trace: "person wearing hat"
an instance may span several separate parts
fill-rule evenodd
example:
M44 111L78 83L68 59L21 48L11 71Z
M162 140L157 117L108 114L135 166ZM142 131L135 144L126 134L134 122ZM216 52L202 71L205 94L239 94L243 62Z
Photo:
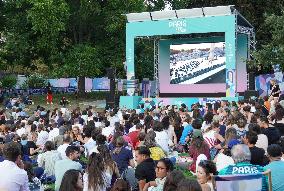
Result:
M189 148L189 155L193 160L193 162L190 166L190 170L195 173L196 171L196 165L197 157L202 154L203 154L208 158L206 159L210 159L210 153L208 144L207 144L203 138L202 131L199 129L194 129L193 134L192 132L191 140Z

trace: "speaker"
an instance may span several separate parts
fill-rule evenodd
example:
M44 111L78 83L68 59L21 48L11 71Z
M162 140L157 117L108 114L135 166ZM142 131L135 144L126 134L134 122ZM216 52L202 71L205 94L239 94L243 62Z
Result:
M249 86L248 89L251 90L255 90L255 73L253 72L249 72L248 75Z
M248 90L244 92L244 99L248 99L247 100L251 98L251 97L255 97L258 98L259 96L259 95L258 91L252 90Z

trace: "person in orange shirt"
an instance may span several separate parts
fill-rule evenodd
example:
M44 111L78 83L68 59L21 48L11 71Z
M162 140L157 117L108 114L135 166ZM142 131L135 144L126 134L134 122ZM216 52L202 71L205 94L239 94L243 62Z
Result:
M269 113L270 109L270 104L268 96L264 96L263 100L264 98L264 105L265 107L268 111Z

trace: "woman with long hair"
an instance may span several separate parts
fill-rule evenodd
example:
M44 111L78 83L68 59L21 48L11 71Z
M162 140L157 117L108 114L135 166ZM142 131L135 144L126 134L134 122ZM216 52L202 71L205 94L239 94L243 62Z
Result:
M112 152L112 158L116 163L118 167L119 171L120 175L121 174L127 169L130 164L131 167L135 167L134 161L133 159L133 155L132 151L125 147L125 141L123 137L121 136L119 137L117 137L115 143L115 147L113 151Z
M185 178L184 173L183 175L182 171L178 170L173 170L172 172L168 174L165 182L164 185L163 191L176 191L177 189L178 183Z
M66 171L63 177L60 187L59 191L82 191L83 189L82 175L80 171L72 169L73 170L70 170Z
M112 158L109 150L107 146L105 145L99 145L97 149L100 154L102 155L103 159L103 165L104 165L106 169L107 181L110 186L113 177L116 178L120 177L119 171L116 163Z
M83 191L93 191L95 190L106 191L108 187L111 187L108 184L106 172L106 168L104 165L104 160L102 155L97 153L93 153L89 156L89 160L87 166L87 170L83 177L84 183L84 187Z
M208 144L207 144L202 135L202 134L201 130L196 129L193 131L191 143L189 147L189 156L193 158L193 162L190 167L190 169L192 172L196 172L196 165L197 157L202 154L203 154L208 158L206 159L210 159L210 153Z
M169 146L172 146L177 144L177 138L174 130L174 126L173 125L172 126L170 122L170 118L167 114L162 120L161 122L163 126L163 128L167 131L169 139L170 139Z
M166 156L164 152L161 147L159 147L155 140L156 134L154 131L149 131L146 135L145 139L144 144L148 149L149 147L149 149L151 153L150 157L154 160L157 161L165 157Z

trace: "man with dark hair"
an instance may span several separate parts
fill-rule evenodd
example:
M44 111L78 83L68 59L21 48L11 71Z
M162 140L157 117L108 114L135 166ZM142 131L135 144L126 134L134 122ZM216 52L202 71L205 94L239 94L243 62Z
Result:
M85 142L84 146L86 154L86 156L89 156L91 154L91 150L93 150L96 146L96 142L92 137L92 132L94 128L93 127L89 127L87 126L83 131L85 136L84 140Z
M44 173L48 176L54 176L55 174L55 164L57 161L62 159L61 156L61 154L56 150L55 149L54 143L50 141L47 141L45 144L45 151L47 152L42 153L38 160L38 166L44 168Z
M135 177L137 178L140 191L144 189L145 184L151 181L154 181L155 179L155 164L152 158L150 158L150 154L151 154L150 150L146 147L144 146L140 146L135 152L135 159L138 165L137 166L135 172Z
M78 162L75 161L78 160L78 159L80 155L80 148L76 146L68 146L65 151L66 155L68 158L56 162L55 167L55 175L56 179L55 186L55 190L58 191L60 187L63 176L65 172L71 169L80 170L81 172L82 168L82 165Z
M265 153L264 149L256 147L255 145L258 139L257 133L252 131L248 131L245 136L244 141L245 144L248 145L249 148L251 153L251 158L250 163L254 165L258 165L263 166L264 164L267 160L263 160L267 157L265 157Z
M195 129L201 129L202 125L202 121L199 119L194 119L192 122L192 127Z
M261 116L259 123L259 124L262 129L262 133L266 135L268 139L268 145L275 144L277 144L280 138L280 133L278 129L270 124L269 123L269 122L266 116Z
M143 127L143 125L139 123L137 124L136 125L136 131L133 131L128 134L128 136L131 140L132 144L133 142L133 147L136 148L137 146L138 141L139 143L138 136L141 131Z
M0 190L11 191L27 191L29 190L28 181L28 177L27 173L24 169L24 165L21 159L21 149L18 143L12 142L4 145L3 152L4 156L6 160L0 163Z
M284 189L284 181L283 183L284 177L284 163L282 160L281 162L282 151L280 146L276 144L271 144L273 145L269 145L267 150L270 163L266 166L263 168L266 170L270 169L271 170L272 178L272 190L275 191L283 191Z

